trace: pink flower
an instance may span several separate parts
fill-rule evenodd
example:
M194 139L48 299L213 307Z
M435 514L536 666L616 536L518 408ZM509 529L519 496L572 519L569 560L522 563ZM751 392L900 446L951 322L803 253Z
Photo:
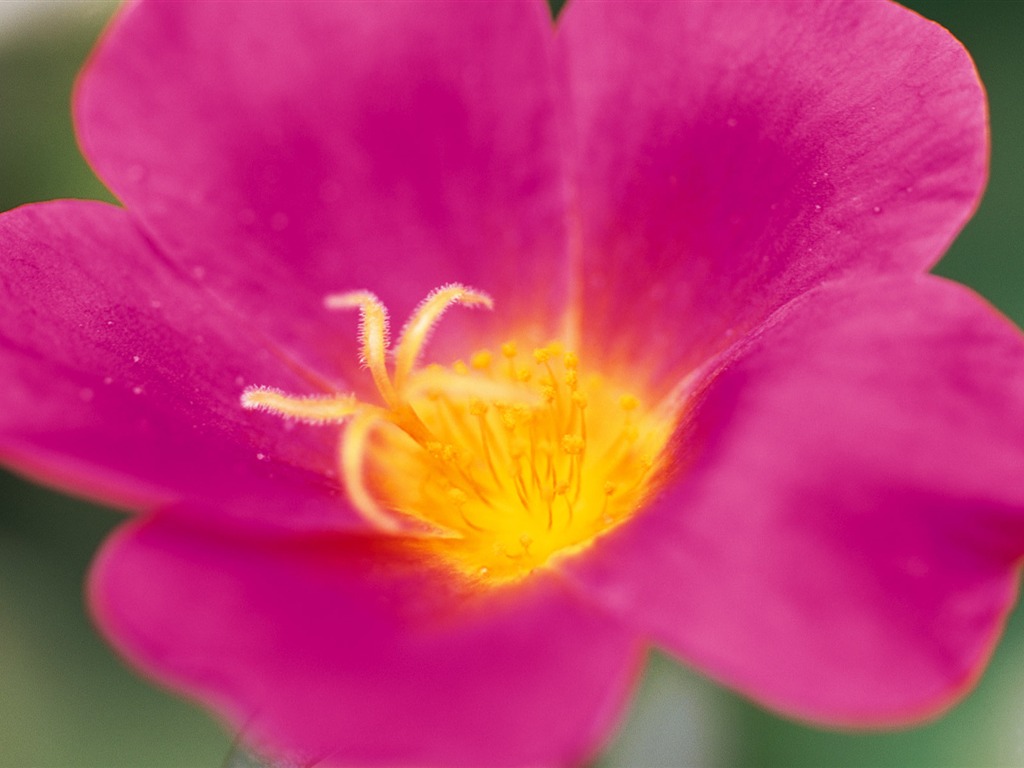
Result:
M83 151L125 208L74 200L26 206L0 219L0 367L7 403L0 418L0 458L29 476L142 514L104 546L89 585L95 618L114 644L146 674L207 704L269 753L347 765L567 764L592 755L618 719L647 645L657 645L780 712L822 723L861 726L907 723L948 707L978 676L1014 598L1024 538L1024 338L971 291L925 274L972 212L984 183L987 151L985 99L967 53L942 29L895 5L880 3L571 3L555 27L540 3L136 3L119 14L82 76L74 106ZM388 342L386 312L411 322Z

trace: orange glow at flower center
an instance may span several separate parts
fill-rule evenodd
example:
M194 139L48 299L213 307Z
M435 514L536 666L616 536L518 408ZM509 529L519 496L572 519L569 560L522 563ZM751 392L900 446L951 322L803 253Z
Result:
M261 387L250 388L242 395L243 406L316 423L348 422L340 442L340 468L351 503L381 530L407 535L426 554L473 581L492 584L518 580L556 556L577 552L633 515L657 485L658 461L674 421L644 407L639 399L598 372L586 371L578 355L554 341L523 356L513 340L447 367L417 364L431 329L451 304L491 307L490 297L456 283L436 289L417 308L400 335L389 371L388 314L379 300L367 291L328 296L328 307L361 309L361 336L362 356L383 403L362 403L353 395L300 397Z

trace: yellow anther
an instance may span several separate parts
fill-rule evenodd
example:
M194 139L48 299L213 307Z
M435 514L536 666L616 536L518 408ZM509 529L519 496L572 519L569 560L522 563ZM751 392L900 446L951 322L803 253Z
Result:
M572 389L575 389L578 385L578 371L574 369L567 369L564 379L566 384Z
M453 462L458 456L457 450L452 444L447 444L443 446L441 454L442 459L447 462Z
M471 398L469 409L472 416L482 416L486 414L488 410L488 404L479 398Z
M436 459L441 460L444 446L440 441L429 441L424 446L425 449L430 456Z
M538 348L533 351L534 360L538 364L542 364L548 361L552 355L548 348Z
M513 341L502 343L501 348L501 352L504 357L511 359L517 355L517 344Z
M619 406L625 411L629 412L634 410L638 407L639 403L638 399L634 396L630 394L622 394L619 399Z
M567 369L576 369L579 364L579 359L577 355L573 352L565 353L564 360L564 364Z
M461 360L457 360L452 366L453 370L460 375L464 375L468 374L469 370L465 362Z
M577 435L567 434L562 437L561 445L564 452L569 455L578 455L582 453L585 446L585 441L581 436Z
M588 404L586 396L579 392L574 392L571 397L572 403L582 410L586 408Z
M490 367L492 360L492 353L487 348L474 353L471 358L471 365L475 370L484 371Z
M520 367L515 370L514 376L515 380L524 383L529 382L532 377L532 371L525 367Z
M548 384L541 386L541 392L543 401L550 404L556 400L556 388Z
M500 418L503 426L508 430L514 430L519 422L516 414L512 407L504 406L499 408L500 414Z

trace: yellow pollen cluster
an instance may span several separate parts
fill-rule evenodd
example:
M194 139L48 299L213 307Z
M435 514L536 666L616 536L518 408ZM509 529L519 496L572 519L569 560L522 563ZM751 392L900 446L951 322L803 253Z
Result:
M493 584L519 580L557 555L577 552L632 515L650 494L657 479L657 464L672 427L672 419L644 408L640 400L595 372L584 372L579 356L555 341L524 355L511 340L496 350L482 349L448 367L417 364L428 335L444 311L453 304L492 307L488 296L457 283L434 290L413 313L393 350L388 349L388 314L380 301L367 291L327 297L327 307L360 309L362 356L383 402L379 404L360 402L353 394L298 397L263 387L247 388L242 397L243 406L316 423L347 422L340 443L340 468L351 503L378 529L408 536L411 544L471 581Z

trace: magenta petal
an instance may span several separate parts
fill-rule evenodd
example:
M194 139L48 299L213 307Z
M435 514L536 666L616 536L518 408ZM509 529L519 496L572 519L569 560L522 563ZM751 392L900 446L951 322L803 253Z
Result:
M1024 336L967 289L928 277L820 289L783 313L714 378L694 406L691 428L682 439L693 462L656 503L590 556L565 564L589 592L659 642L725 682L782 711L818 721L853 725L890 724L919 718L950 704L980 672L1017 592L1017 565L1024 550Z
M985 97L968 54L944 29L891 2L726 2L632 3L572 2L560 21L558 39L573 99L580 248L583 260L582 327L594 345L616 359L646 357L648 369L677 375L756 323L789 298L824 280L848 273L919 272L934 264L975 208L986 177L987 139Z
M350 514L339 502L334 473L337 432L326 428L299 427L287 432L279 420L242 410L239 399L246 384L259 383L315 392L319 382L302 376L276 347L261 338L204 290L161 259L123 210L100 203L66 201L24 207L0 217L0 376L7 406L0 412L0 454L4 462L42 480L119 505L141 507L183 499L220 501L224 513L278 520L274 524L338 527Z
M94 569L90 595L97 620L116 645L142 669L178 689L214 704L247 738L278 754L297 755L318 765L567 765L591 756L620 713L640 655L635 636L572 597L555 580L538 578L514 588L473 596L452 592L439 576L383 540L338 537L284 541L219 539L162 518L125 529L107 544Z
M491 322L503 322L502 340L513 318L531 317L549 330L556 326L566 300L565 188L555 114L555 80L550 75L553 41L551 18L544 3L374 2L140 3L119 15L82 77L75 104L78 130L88 160L168 256L313 368L333 374L355 359L354 320L329 318L321 304L326 293L369 288L385 299L399 324L428 290L456 280L496 294L498 313L454 313L441 329L439 344L463 323L483 334Z

